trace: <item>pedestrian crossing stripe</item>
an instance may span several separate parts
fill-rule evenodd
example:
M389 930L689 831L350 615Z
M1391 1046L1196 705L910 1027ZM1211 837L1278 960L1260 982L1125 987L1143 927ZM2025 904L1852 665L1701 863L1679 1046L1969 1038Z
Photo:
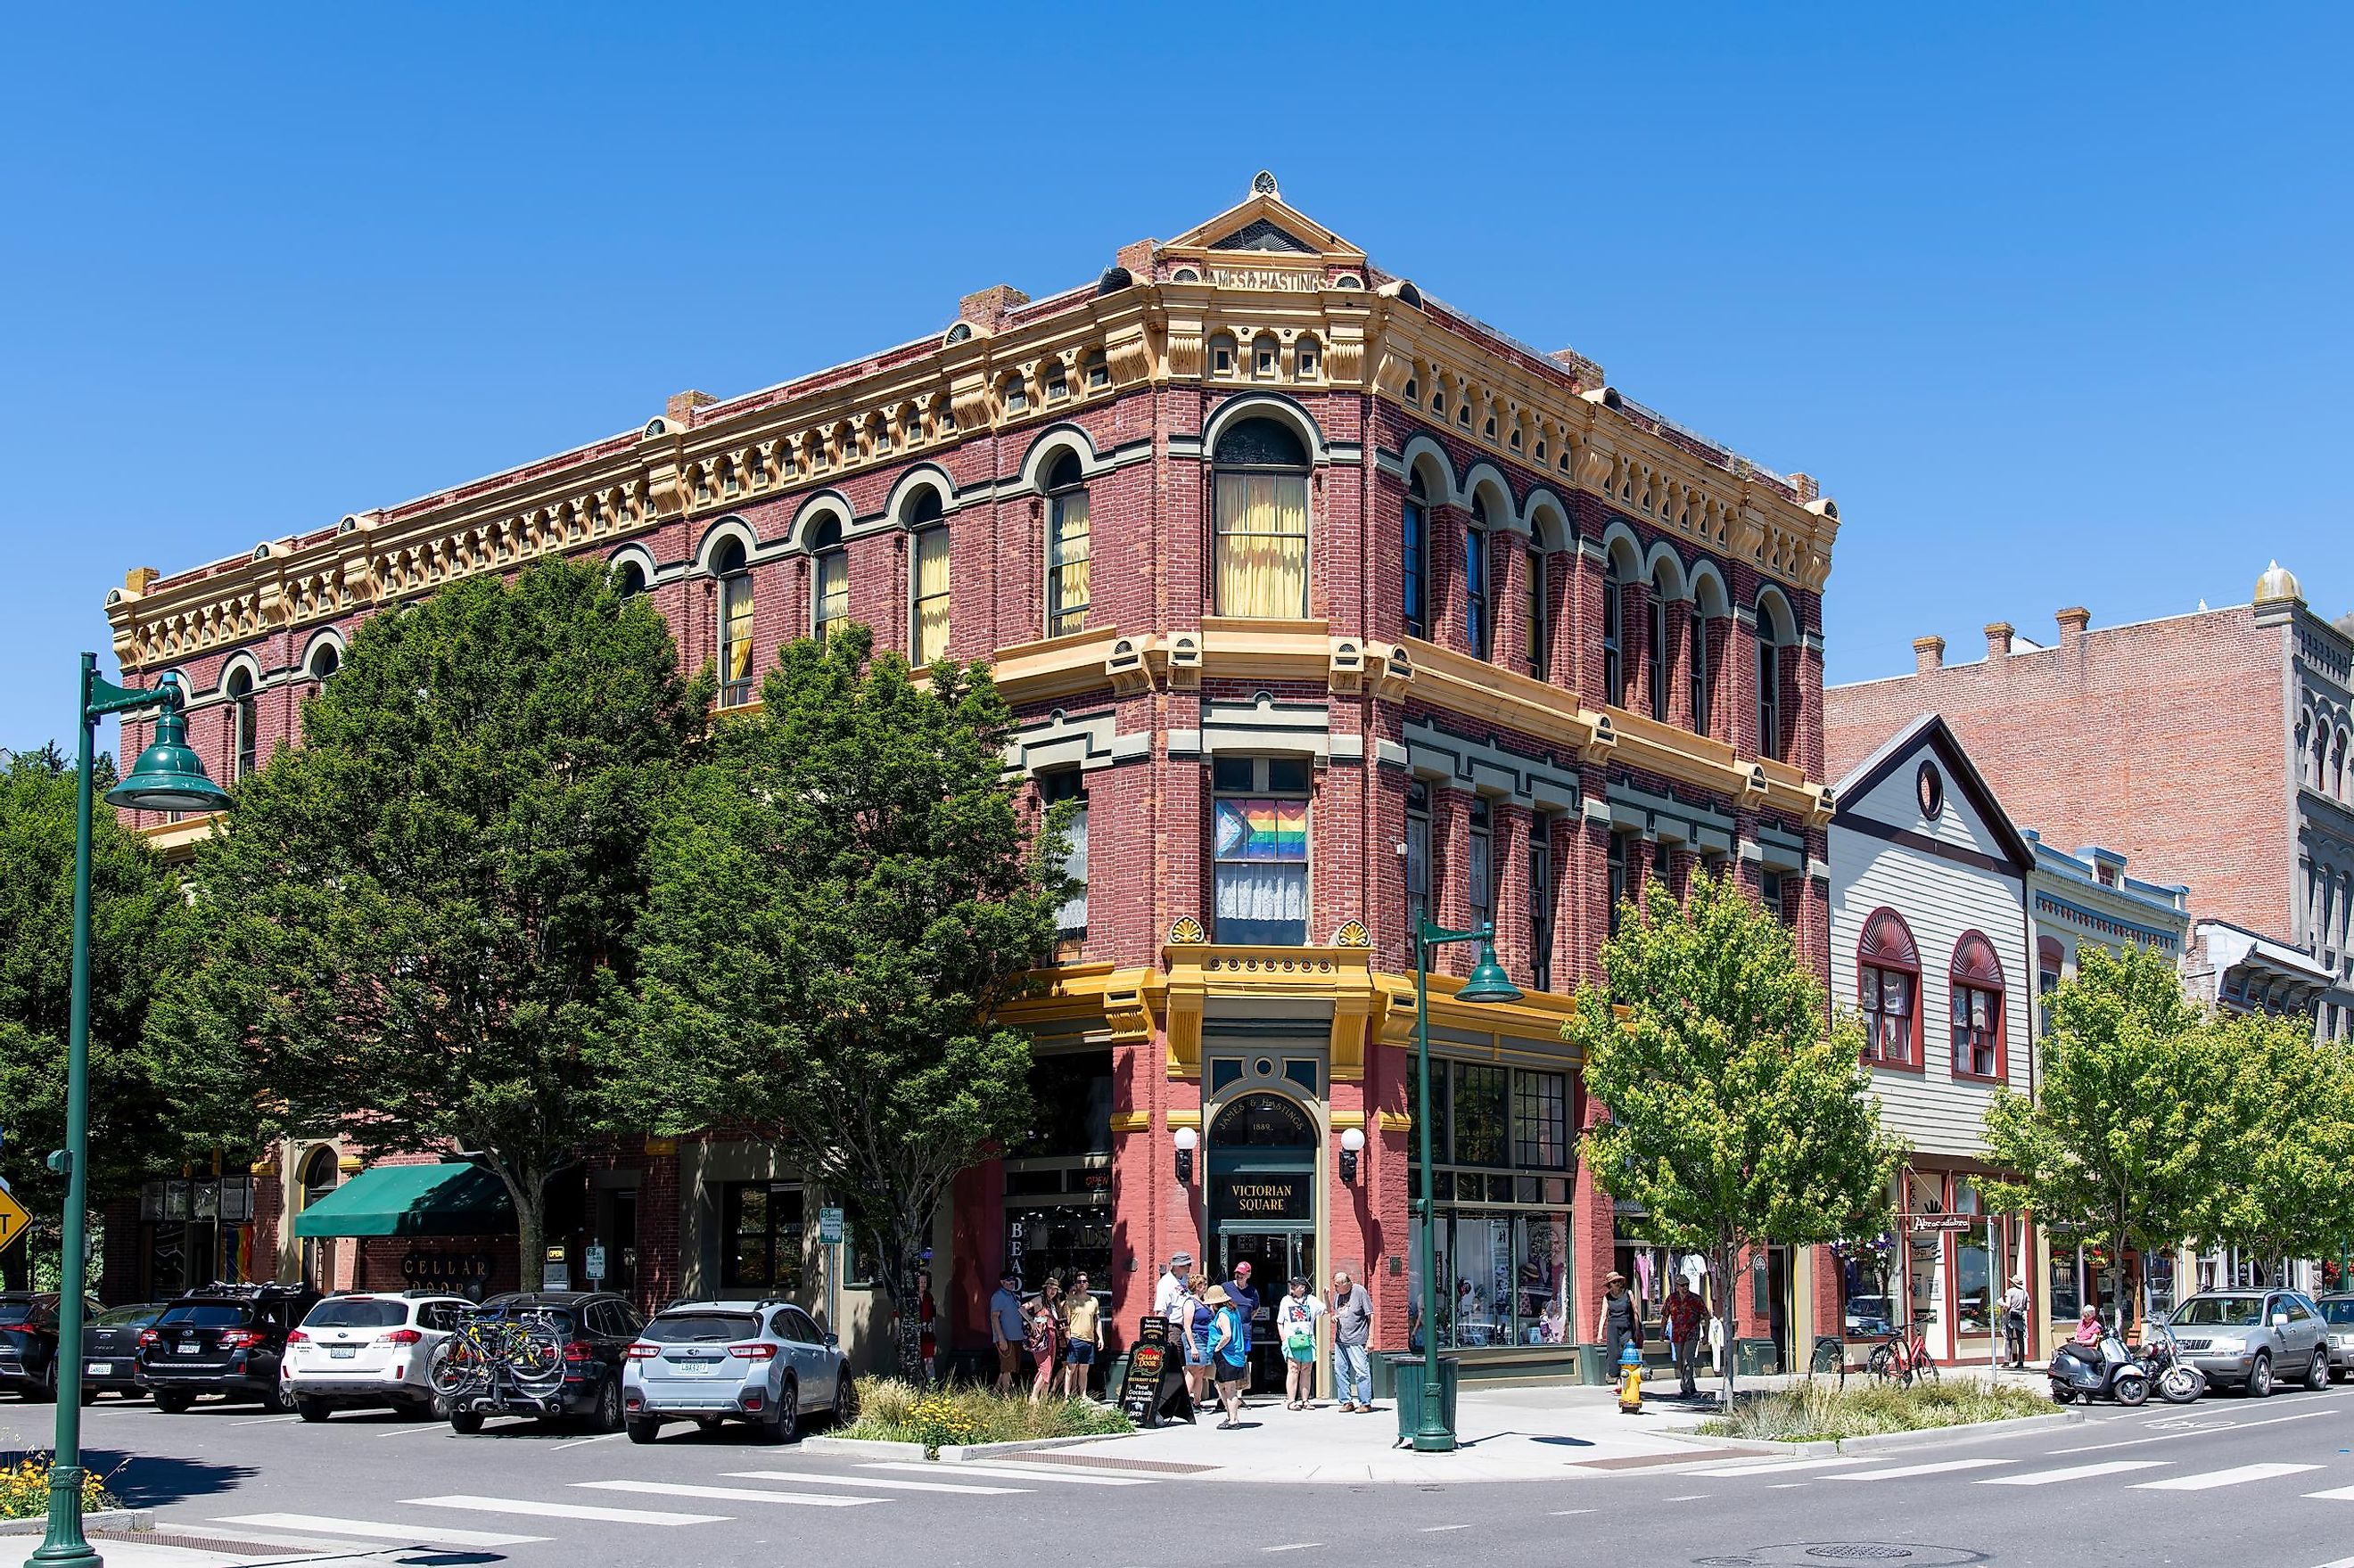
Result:
M881 1498L813 1494L736 1487L720 1487L682 1483L626 1480L600 1480L570 1483L577 1488L708 1501L742 1501L831 1508L849 1508L875 1504L888 1500Z
M2279 1462L2252 1464L2207 1473L2175 1477L2133 1484L2133 1489L2198 1491L2312 1471L2323 1467L2315 1464Z
M450 1547L496 1547L545 1542L548 1537L472 1531L432 1525L415 1525L287 1512L220 1517L217 1523L386 1540L423 1546Z
M1058 1482L1067 1484L1121 1487L1161 1484L1161 1478L1076 1473L1049 1473L1007 1467L960 1463L953 1467L953 1474L991 1478ZM915 1461L885 1461L864 1464L864 1468L938 1474L942 1467L937 1462Z
M885 1490L966 1495L1020 1495L1032 1489L1009 1486L970 1485L949 1482L918 1481L876 1477L838 1475L801 1471L760 1470L725 1473L727 1478L865 1488Z
M2013 1463L2006 1458L1978 1457L1925 1463L1894 1467L1847 1472L1825 1478L1836 1481L1877 1481L1989 1467Z
M2120 1460L2005 1476L1984 1478L1974 1484L1981 1485L2024 1486L2041 1486L2164 1467L2167 1461Z
M538 1517L559 1518L603 1522L641 1524L671 1527L724 1521L731 1516L624 1509L461 1494L402 1499L405 1505Z

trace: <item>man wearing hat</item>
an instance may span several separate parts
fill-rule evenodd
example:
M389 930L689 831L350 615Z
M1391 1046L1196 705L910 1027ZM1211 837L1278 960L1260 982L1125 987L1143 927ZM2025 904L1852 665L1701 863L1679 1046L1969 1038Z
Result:
M2015 1368L2023 1368L2026 1364L2026 1331L2030 1300L2023 1275L2014 1275L2003 1298L2006 1345L2009 1364Z
M1020 1277L1011 1268L1001 1274L999 1287L990 1300L991 1332L998 1361L997 1392L1002 1397L1010 1394L1028 1330L1020 1293Z
M1163 1274L1157 1282L1151 1314L1166 1319L1175 1311L1178 1299L1183 1292L1194 1261L1188 1251L1179 1250L1172 1255Z

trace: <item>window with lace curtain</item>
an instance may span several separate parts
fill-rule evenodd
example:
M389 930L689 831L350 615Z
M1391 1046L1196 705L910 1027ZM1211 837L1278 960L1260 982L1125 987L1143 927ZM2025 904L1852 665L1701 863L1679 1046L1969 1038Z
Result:
M753 629L755 600L746 548L738 539L723 541L713 558L712 570L717 580L719 706L741 706L753 700L756 685L753 670Z
M1046 478L1046 557L1047 636L1059 636L1080 630L1084 627L1090 594L1090 524L1088 493L1083 485L1080 461L1076 452L1066 450L1054 461Z
M1308 941L1310 853L1308 829L1310 767L1301 758L1221 757L1213 759L1213 888L1214 933L1218 942L1302 946Z
M1886 909L1876 912L1866 923L1858 955L1858 997L1865 1034L1863 1060L1887 1066L1919 1068L1919 962L1913 938L1902 917Z
M1245 419L1219 437L1214 451L1215 612L1225 616L1289 619L1305 617L1308 599L1308 455L1297 433L1273 419Z
M822 642L849 620L849 587L846 553L839 520L829 518L819 527L812 540L813 564L812 583L813 634Z
M1087 928L1088 855L1088 807L1082 772L1075 767L1039 775L1036 781L1041 801L1049 806L1069 801L1071 805L1066 828L1066 851L1062 868L1074 885L1069 895L1058 910L1055 963L1076 962L1080 959Z
M911 661L918 667L928 667L947 652L949 627L949 533L941 520L942 506L937 491L923 490L910 510L908 523L914 530L912 543Z

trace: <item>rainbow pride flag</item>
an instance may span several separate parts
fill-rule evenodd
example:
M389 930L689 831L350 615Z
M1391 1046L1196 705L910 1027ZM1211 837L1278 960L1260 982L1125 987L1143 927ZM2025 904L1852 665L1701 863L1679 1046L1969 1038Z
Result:
M1308 859L1307 801L1292 800L1223 800L1215 802L1214 856L1220 861L1302 863Z

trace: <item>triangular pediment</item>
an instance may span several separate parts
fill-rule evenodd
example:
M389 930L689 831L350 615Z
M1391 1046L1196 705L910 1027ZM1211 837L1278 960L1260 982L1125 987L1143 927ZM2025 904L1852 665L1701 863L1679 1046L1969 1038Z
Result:
M1363 251L1288 204L1271 190L1261 189L1243 202L1158 247L1162 255L1246 252L1256 256L1289 258L1362 269L1366 262Z
M1211 249L1232 251L1257 251L1320 255L1318 249L1284 229L1270 219L1257 218L1212 245Z

